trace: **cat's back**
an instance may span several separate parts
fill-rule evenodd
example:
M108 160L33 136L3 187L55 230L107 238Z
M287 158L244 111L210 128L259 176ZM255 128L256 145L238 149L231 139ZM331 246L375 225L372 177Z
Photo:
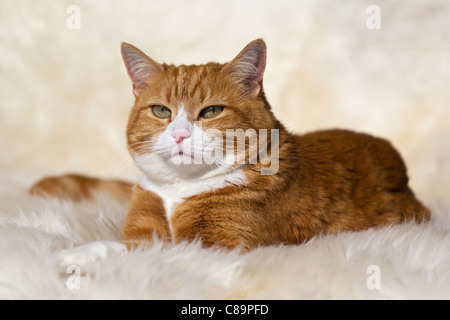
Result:
M364 181L371 184L374 188L392 191L398 191L406 188L408 180L406 167L398 151L387 140L369 135L348 130L335 129L331 130L322 130L296 136L296 140L301 161L303 166L308 166L310 171L324 179L343 179L343 181L348 183L357 182L352 180Z
M291 198L300 200L301 205L298 210L298 217L307 216L310 224L306 229L314 230L319 229L332 233L347 231L362 230L368 228L411 219L418 221L425 221L430 219L430 211L418 201L409 187L406 167L399 153L387 140L366 134L345 130L324 130L295 136L298 162L298 175L292 176L295 186ZM304 238L314 236L312 232Z

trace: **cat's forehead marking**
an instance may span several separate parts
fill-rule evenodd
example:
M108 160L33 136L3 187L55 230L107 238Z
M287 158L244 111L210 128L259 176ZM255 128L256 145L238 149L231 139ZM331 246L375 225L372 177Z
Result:
M171 104L180 106L182 104L186 114L190 115L198 105L203 104L205 100L209 99L213 93L215 73L220 69L220 65L211 63L204 65L192 65L170 66L168 69L168 84L169 86L168 99Z
M171 92L171 98L176 100L180 103L184 103L189 95L191 79L189 79L193 77L194 73L192 66L181 65L177 67L173 67L173 70L170 75L170 84L172 89Z
M176 79L177 94L177 98L182 102L185 101L186 97L188 79L188 74L186 68L186 66L181 66L179 67L178 68L178 73Z

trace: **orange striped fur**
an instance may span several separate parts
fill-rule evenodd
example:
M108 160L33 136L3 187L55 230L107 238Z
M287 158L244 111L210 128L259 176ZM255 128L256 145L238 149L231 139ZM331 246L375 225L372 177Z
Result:
M266 46L262 40L254 40L233 61L224 64L210 63L204 65L178 66L157 63L133 46L122 44L122 54L132 82L136 102L131 111L127 132L129 150L144 177L134 189L128 214L123 227L123 240L132 247L151 240L154 235L168 241L176 242L200 238L206 246L217 245L226 248L240 247L244 252L259 246L282 244L299 244L318 234L363 230L413 219L419 222L429 220L430 212L415 197L408 185L406 167L399 154L388 141L365 134L344 130L319 131L299 136L291 133L276 119L265 97L262 84L266 58ZM158 144L177 144L169 138L175 129L195 130L194 121L200 121L203 130L214 129L225 134L227 129L269 129L278 129L279 158L271 160L277 163L276 175L262 175L260 169L269 167L267 163L250 163L247 156L245 164L222 165L184 164L174 166ZM97 188L99 180L66 177L55 184L53 180L42 182L32 189L35 194L45 193L59 196L68 190L72 199L88 197L91 189ZM224 109L213 118L202 117L203 111L210 106L220 106ZM160 119L152 108L160 105L170 110L170 117ZM180 139L190 140L191 136L185 136ZM249 141L244 150L250 151Z

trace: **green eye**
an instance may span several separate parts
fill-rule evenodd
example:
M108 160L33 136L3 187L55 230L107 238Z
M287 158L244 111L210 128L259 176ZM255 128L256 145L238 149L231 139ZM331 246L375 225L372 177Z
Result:
M152 110L155 116L159 118L169 118L171 115L171 110L163 106L159 105L154 105L153 107L152 105Z
M199 116L203 118L213 118L220 114L223 111L224 107L222 106L210 106L206 108L205 108L201 111Z

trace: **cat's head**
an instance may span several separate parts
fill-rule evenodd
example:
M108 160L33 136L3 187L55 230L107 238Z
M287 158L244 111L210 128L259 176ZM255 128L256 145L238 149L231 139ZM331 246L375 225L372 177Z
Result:
M262 85L266 59L266 46L263 40L258 39L248 44L231 62L223 64L211 63L201 65L177 66L157 63L132 45L122 43L122 55L129 75L133 84L133 90L136 100L130 115L127 131L128 148L138 167L146 174L163 179L165 175L188 179L203 176L219 170L226 171L240 164L236 160L243 159L249 160L249 139L234 143L235 138L226 135L234 130L251 138L258 136L260 129L273 129L276 121L265 99ZM225 151L225 145L231 138L235 147L232 153Z

